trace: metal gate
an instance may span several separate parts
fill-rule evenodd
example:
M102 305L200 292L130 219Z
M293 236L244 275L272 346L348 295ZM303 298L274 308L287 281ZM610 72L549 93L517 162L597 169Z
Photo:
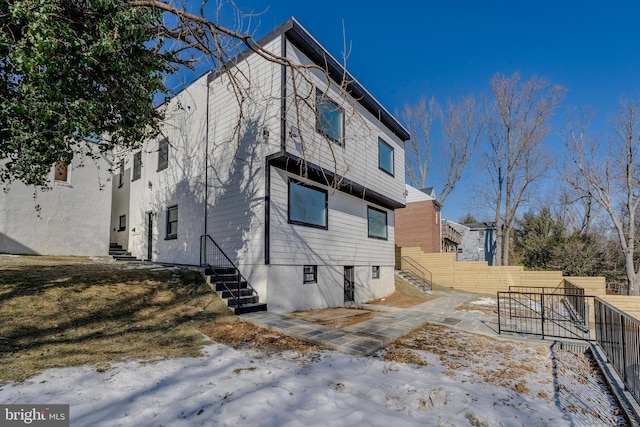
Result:
M584 296L584 289L574 286L552 288L546 287L510 287L508 292L497 292L499 333L506 332L537 335L543 337L553 337L590 340L591 336L589 302L593 303L593 296Z

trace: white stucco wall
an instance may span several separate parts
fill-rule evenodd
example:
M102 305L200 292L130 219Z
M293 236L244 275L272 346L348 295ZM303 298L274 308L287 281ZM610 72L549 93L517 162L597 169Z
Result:
M50 176L51 189L47 191L37 191L34 200L34 188L20 183L13 183L7 192L0 191L0 253L52 255L79 255L92 256L108 254L111 195L109 164L103 159L76 158L69 166L68 183L54 182L53 167ZM36 206L40 207L39 215Z

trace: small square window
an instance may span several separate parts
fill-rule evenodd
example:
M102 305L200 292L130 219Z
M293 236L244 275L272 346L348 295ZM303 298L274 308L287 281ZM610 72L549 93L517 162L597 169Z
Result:
M393 147L381 139L380 138L378 142L379 162L379 169L393 176L394 176L394 151Z
M316 90L316 112L317 116L316 127L317 131L321 133L330 139L342 145L344 134L344 113L342 108L336 103L319 90Z
M167 208L167 212L166 235L166 240L173 239L177 239L178 223L178 205Z
M303 266L303 284L308 284L317 283L317 265L307 265Z
M60 160L55 163L54 177L54 181L57 182L61 182L68 183L69 174L68 173L68 165L64 160Z
M132 181L134 181L141 178L141 171L142 161L141 152L138 152L134 154L133 160L133 164Z
M119 226L118 231L122 231L126 230L126 215L121 215L119 218Z
M167 139L163 139L159 141L158 158L158 166L157 171L165 170L168 166L169 150L169 144Z
M380 277L380 266L372 266L372 279L379 279Z

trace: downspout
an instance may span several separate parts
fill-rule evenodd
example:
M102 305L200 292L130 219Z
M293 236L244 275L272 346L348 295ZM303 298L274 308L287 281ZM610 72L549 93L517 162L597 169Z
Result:
M208 183L209 185L208 176L208 152L209 130L209 107L210 99L209 101L210 74L206 80L206 115L205 119L206 123L205 136L205 174L204 197L204 230L203 235L207 235L208 227Z

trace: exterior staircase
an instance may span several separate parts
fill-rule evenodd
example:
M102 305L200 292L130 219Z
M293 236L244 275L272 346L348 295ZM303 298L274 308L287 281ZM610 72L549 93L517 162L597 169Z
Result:
M118 261L141 261L133 256L125 249L119 244L115 243L110 243L109 248L109 253L112 257Z
M423 267L415 260L404 255L401 259L400 269L396 271L396 275L417 287L424 292L428 292L432 290L432 277L431 272Z
M227 305L236 315L267 310L267 303L259 303L259 297L235 267L208 267L205 268L205 273L212 288L222 299L226 301Z
M221 298L227 302L227 306L237 315L261 311L267 311L267 303L259 303L259 295L242 275L237 267L214 240L208 235L201 235L200 258L200 264L204 269L204 274L213 289Z

